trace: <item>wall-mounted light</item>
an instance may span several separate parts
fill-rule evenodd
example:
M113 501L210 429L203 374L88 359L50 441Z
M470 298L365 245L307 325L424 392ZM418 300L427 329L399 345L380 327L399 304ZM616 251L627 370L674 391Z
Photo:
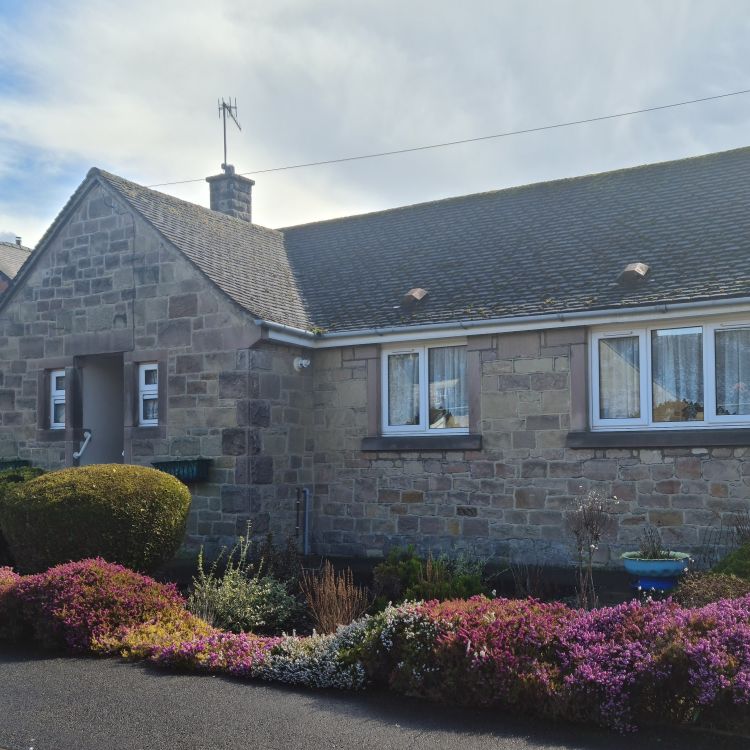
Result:
M311 363L311 360L306 358L300 357L299 356L294 358L293 365L295 370L299 372L310 367Z

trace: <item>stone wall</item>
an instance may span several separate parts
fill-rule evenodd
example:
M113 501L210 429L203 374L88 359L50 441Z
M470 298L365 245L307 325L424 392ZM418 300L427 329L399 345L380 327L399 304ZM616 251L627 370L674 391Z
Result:
M153 461L200 457L213 459L209 482L192 485L193 501L187 544L206 543L211 546L233 542L252 516L257 532L273 531L283 536L294 531L296 486L312 482L312 453L307 434L310 413L311 375L294 371L292 363L299 350L263 342L251 316L236 306L180 254L103 187L96 184L57 232L0 315L0 458L23 458L48 469L69 465L82 437L74 423L74 392L70 388L66 430L48 430L39 411L44 408L44 371L66 367L74 375L79 356L123 352L128 397L135 400L133 370L138 361L158 360L166 387L160 395L160 427L140 427L125 415L125 461L148 465Z
M748 508L750 465L747 448L629 449L567 449L566 436L571 427L585 427L580 401L585 399L585 331L574 329L469 338L469 371L475 392L472 419L483 440L481 451L361 452L360 439L371 433L375 417L368 405L376 391L371 380L378 378L379 353L376 347L359 347L317 352L314 359L315 493L317 508L314 531L317 551L333 554L380 556L389 546L412 544L424 551L461 550L486 557L512 558L551 563L570 561L570 539L565 530L565 513L588 489L599 488L616 497L617 532L598 552L599 562L606 563L633 546L646 522L660 526L665 543L674 549L696 548L706 527L718 524L737 510ZM577 372L571 378L571 360Z

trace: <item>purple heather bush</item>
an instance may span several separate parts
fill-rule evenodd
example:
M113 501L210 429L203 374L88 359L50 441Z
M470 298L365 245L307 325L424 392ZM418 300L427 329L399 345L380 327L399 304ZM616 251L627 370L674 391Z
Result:
M671 602L631 602L588 612L531 600L487 599L473 596L472 600L403 605L371 618L369 634L353 655L362 660L370 680L385 682L398 691L443 702L498 707L575 720L595 722L621 731L636 730L638 723L658 721L686 722L702 717L746 724L750 721L750 598L723 601L697 610L684 609Z
M251 677L255 669L265 662L273 648L280 642L282 638L257 636L251 634L216 631L207 635L190 639L180 643L152 648L148 660L161 666L168 666L182 669L224 673L240 677Z

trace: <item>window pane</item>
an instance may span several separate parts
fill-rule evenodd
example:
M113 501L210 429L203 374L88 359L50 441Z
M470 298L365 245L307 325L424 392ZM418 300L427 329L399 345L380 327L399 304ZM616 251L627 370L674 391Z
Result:
M65 420L65 403L64 402L60 403L53 403L53 417L52 422L55 424L64 424Z
M640 402L640 378L639 339L636 335L627 337L599 339L599 410L601 419L629 419L641 417Z
M419 406L419 353L403 353L388 356L388 422L390 426L409 425L418 425L420 421Z
M144 385L157 385L158 372L157 368L150 368L144 370Z
M60 391L64 391L65 387L65 375L59 375L55 377L55 381L54 385L53 390Z
M652 332L652 365L653 421L658 422L677 422L700 421L704 420L704 402L702 330L699 326L694 328L666 329Z
M158 398L144 398L142 403L143 405L143 421L153 421L158 420Z
M466 386L466 348L462 346L433 348L428 350L429 377L429 427L437 429L444 428L465 428L469 427L468 416L468 400Z
M750 329L739 329L737 330L716 331L715 337L716 397L716 415L750 415Z

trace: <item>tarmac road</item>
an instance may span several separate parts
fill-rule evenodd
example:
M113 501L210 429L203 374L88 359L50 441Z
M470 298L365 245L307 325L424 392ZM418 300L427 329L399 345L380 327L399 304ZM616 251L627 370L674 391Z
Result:
M693 731L646 732L625 737L594 729L486 712L442 707L382 692L345 693L296 689L215 677L169 673L116 660L51 656L36 651L0 649L0 750L235 750L246 748L261 750L374 749L485 750L657 750L749 750L750 740Z

